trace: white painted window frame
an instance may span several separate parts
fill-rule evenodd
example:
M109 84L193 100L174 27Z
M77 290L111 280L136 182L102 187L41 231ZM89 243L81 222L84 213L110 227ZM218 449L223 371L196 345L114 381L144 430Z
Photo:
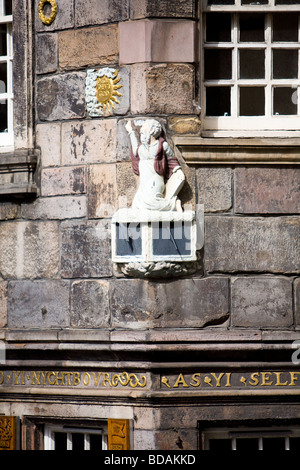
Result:
M13 46L12 27L13 15L4 15L5 12L4 9L5 0L0 0L0 24L6 24L7 26L6 40L7 50L7 56L0 56L0 63L5 63L7 66L7 88L6 93L0 93L0 101L3 100L7 101L8 121L8 132L0 132L0 149L13 147L14 141L13 118Z
M285 450L290 450L290 438L296 437L300 438L300 428L269 427L270 428L223 428L209 429L203 432L203 438L204 450L209 450L209 441L215 439L225 439L231 441L231 450L237 450L237 438L253 438L258 440L258 446L257 450L264 450L263 444L264 444L263 438L280 438L284 439Z
M300 137L300 20L298 30L298 43L273 43L271 48L271 17L268 13L284 11L300 11L300 5L275 5L275 0L269 0L269 5L241 5L241 0L235 0L235 5L221 5L207 6L207 0L201 2L202 23L201 50L212 48L213 49L220 48L233 49L232 58L232 80L204 80L204 53L201 54L201 101L202 133L203 137L263 137L267 136L286 137ZM265 43L238 43L238 13L242 12L261 12L266 13ZM205 12L231 12L233 17L232 32L232 43L205 43ZM243 48L250 49L265 49L266 53L265 60L265 79L253 80L238 79L237 75L238 67L238 50ZM249 117L238 116L238 85L266 86L265 103L265 115ZM298 49L298 79L284 79L276 80L271 78L271 58L272 48L283 49ZM231 116L206 117L206 86L221 85L231 86ZM278 116L272 114L272 88L277 85L297 87L298 108L297 115L282 115Z
M84 435L84 450L90 450L90 435L94 434L102 436L102 450L107 450L108 446L108 440L107 433L105 433L103 429L96 429L72 427L60 425L45 425L44 434L44 450L55 450L55 432L58 432L67 434L67 450L73 450L72 434L78 433Z

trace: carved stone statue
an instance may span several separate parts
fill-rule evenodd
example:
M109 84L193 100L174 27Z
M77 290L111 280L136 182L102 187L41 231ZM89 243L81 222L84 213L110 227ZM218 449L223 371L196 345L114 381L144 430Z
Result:
M132 204L132 208L141 210L174 211L182 212L181 203L177 196L183 185L185 180L185 175L181 169L180 165L167 141L161 137L162 129L161 125L157 120L151 119L146 119L140 129L140 145L135 132L132 128L131 121L128 121L125 127L130 137L131 143L131 154L132 166L134 173L140 177L140 182L139 187Z

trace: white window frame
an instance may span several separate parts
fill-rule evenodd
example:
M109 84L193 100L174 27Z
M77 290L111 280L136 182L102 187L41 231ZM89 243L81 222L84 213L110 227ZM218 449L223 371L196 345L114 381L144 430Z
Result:
M80 434L84 435L84 450L90 450L90 435L94 434L102 436L102 450L108 450L108 438L107 433L102 429L92 429L88 428L74 427L59 425L45 425L44 434L44 450L55 450L55 432L65 433L67 436L67 450L73 450L72 441L72 434Z
M223 48L232 49L232 80L204 80L204 53L201 54L201 92L202 136L207 137L263 137L267 136L288 137L300 137L300 24L298 30L298 43L271 43L271 17L270 13L275 12L300 11L300 5L275 5L275 0L269 0L269 5L241 5L241 0L236 0L234 5L221 5L207 6L207 0L202 0L201 5L202 28L201 43L201 50L212 48L213 49ZM262 12L266 14L265 43L238 43L238 15L242 12ZM265 79L253 80L238 79L237 75L238 67L238 52L240 48L251 49L266 49L265 66ZM249 117L238 116L238 89L239 85L266 86L265 101L265 115ZM232 42L222 43L205 43L206 32L204 12L231 12L233 17L232 32ZM272 48L281 49L298 49L298 79L271 79L271 54ZM206 86L225 85L231 87L231 109L234 111L231 116L206 117ZM272 114L272 87L277 86L297 86L298 110L298 115L283 115L277 116Z
M5 0L0 0L0 24L6 24L7 26L6 38L7 54L6 56L0 56L0 63L5 63L7 66L7 88L6 93L0 93L0 101L3 100L7 101L7 108L8 132L0 132L0 149L7 148L11 148L14 143L13 116L13 46L12 27L13 15L4 15Z
M258 446L257 450L263 450L264 438L280 438L284 439L285 450L290 450L290 438L296 437L300 438L300 428L298 427L292 428L282 427L278 427L248 428L243 427L235 428L222 428L208 429L203 432L203 442L204 450L210 450L209 441L213 439L225 439L231 441L231 450L237 450L237 438L253 438L258 440Z

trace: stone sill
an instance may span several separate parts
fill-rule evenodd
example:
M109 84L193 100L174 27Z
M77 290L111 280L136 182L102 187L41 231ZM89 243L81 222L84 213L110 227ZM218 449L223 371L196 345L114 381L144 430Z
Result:
M0 154L0 197L8 196L7 197L15 196L19 197L30 196L35 196L37 193L37 186L34 177L37 165L38 157L38 151L31 149L25 150L16 150L13 152Z
M165 345L178 349L178 342L185 348L188 344L206 348L210 344L226 344L230 343L232 345L262 343L280 348L282 345L287 344L291 350L291 343L295 340L299 339L299 331L289 330L266 330L244 329L225 330L221 331L217 328L204 329L167 329L139 330L77 329L70 329L66 328L58 329L12 329L2 328L0 331L0 339L17 347L19 342L24 347L27 343L29 347L35 346L39 343L57 343L57 349L67 349L69 344L71 349L76 348L76 344L90 348L89 344L93 343L93 349L96 342L100 350L106 343L113 344L141 344L144 348L145 344L157 347L158 349Z
M183 157L187 164L257 164L300 164L300 138L212 138L174 136L173 140L175 145L181 152Z

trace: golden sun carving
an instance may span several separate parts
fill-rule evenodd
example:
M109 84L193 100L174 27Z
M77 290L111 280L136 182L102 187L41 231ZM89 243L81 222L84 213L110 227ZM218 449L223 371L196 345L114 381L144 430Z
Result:
M122 96L121 92L116 91L124 86L119 84L118 84L122 78L118 77L119 70L116 70L111 79L109 76L105 75L97 78L96 85L96 96L98 101L102 106L104 112L106 109L110 112L112 106L113 110L115 107L114 103L119 104L119 100L116 98Z

